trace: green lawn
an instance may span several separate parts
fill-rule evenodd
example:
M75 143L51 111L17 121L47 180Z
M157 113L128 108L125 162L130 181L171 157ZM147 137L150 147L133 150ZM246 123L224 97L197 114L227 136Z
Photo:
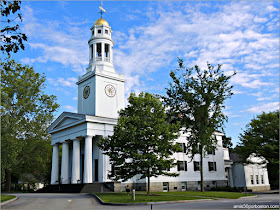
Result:
M238 198L248 196L252 196L252 194L245 193L247 194L236 192L232 192L214 191L208 191L204 192L194 191L185 191L183 192L158 192L155 194L164 194L177 195L194 196L210 197L219 198L237 199Z
M214 198L223 198L236 199L240 197L244 197L245 195L245 194L241 193L233 192L220 192L222 191L217 192L213 191L209 192L202 192L190 191L186 191L184 192L152 192L153 196L147 196L145 192L136 192L136 199L137 200L133 201L132 200L131 192L128 196L126 193L94 193L98 196L104 201L102 202L115 203L136 203L164 201L168 201L189 200L205 199ZM246 194L247 195L245 196L250 196L252 194Z
M17 196L7 195L1 194L1 203L8 200L15 198Z
M170 201L187 200L191 200L204 199L206 198L194 197L190 197L183 195L182 196L178 195L172 195L168 194L164 195L160 195L154 192L152 196L147 196L146 193L138 193L137 191L136 196L136 200L134 201L132 201L132 197L131 192L128 196L127 193L94 193L97 195L104 201L102 202L117 203L136 203L164 201Z

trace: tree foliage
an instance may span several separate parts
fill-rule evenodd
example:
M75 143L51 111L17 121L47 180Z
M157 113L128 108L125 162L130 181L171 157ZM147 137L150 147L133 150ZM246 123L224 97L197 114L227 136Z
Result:
M228 148L230 154L231 153L234 151L232 147L233 146L232 142L232 138L231 137L223 136L222 140L223 146L224 148Z
M170 75L172 81L169 88L166 88L167 92L167 96L161 96L167 109L167 115L171 121L180 121L183 128L183 131L189 133L187 147L188 152L192 158L198 153L201 154L201 190L204 191L203 174L203 158L206 154L206 152L215 149L217 141L214 137L214 132L222 128L227 118L222 111L224 107L225 100L233 95L232 90L233 86L229 85L229 80L234 75L226 76L221 69L221 64L216 69L211 64L207 63L207 69L202 71L197 65L193 68L187 68L185 67L182 59L178 59L179 68L171 72Z
M53 116L59 105L56 102L56 97L52 95L46 95L43 91L45 87L45 76L35 72L32 67L27 65L23 66L7 57L7 61L1 63L1 90L2 88L1 97L1 169L2 174L1 181L10 181L10 176L13 175L19 178L21 174L30 173L40 179L42 174L45 174L51 160L50 153L51 155L50 137L46 131L47 126L53 121ZM8 173L8 178L4 175Z
M9 54L12 52L17 53L20 48L24 50L24 46L23 42L28 40L25 34L20 32L20 27L18 23L16 21L18 18L21 22L22 21L22 17L20 13L19 13L21 1L11 1L1 0L1 26L2 24L1 31L1 52Z
M270 184L274 187L279 187L279 111L275 111L267 113L264 112L256 117L257 118L252 119L250 123L246 125L246 129L243 132L239 137L240 141L236 148L236 151L243 160L244 162L252 152L257 154L257 155L265 157L269 162L267 166L268 168L268 173Z
M98 145L110 159L110 163L114 166L114 170L110 172L109 177L114 180L118 180L125 181L141 173L140 179L148 177L148 194L150 194L150 177L156 177L160 175L176 176L179 174L171 173L166 170L176 164L171 157L172 153L179 150L179 145L174 144L174 140L178 137L179 123L173 124L167 123L165 117L165 110L160 100L148 93L140 93L138 97L134 94L131 94L128 100L130 104L124 109L119 112L120 117L117 124L114 128L114 132L113 136L101 139Z

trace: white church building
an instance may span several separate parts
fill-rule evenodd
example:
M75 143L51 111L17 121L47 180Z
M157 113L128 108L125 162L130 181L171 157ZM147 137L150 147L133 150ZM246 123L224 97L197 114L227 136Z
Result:
M118 115L118 111L124 108L124 86L125 80L123 75L119 75L116 71L113 64L113 47L114 43L111 37L112 31L108 23L105 19L99 18L91 28L91 36L88 42L89 46L89 64L84 75L79 78L77 83L78 87L78 113L63 112L48 128L48 132L52 135L52 139L51 143L53 147L52 162L51 181L51 185L60 184L105 183L114 183L114 191L120 191L124 189L127 184L137 190L146 190L147 179L143 179L139 180L137 176L126 182L127 183L113 182L108 177L108 173L111 169L109 157L103 154L101 150L97 147L97 143L101 137L105 137L113 135L113 128L117 123ZM151 178L151 189L154 191L172 191L199 190L200 186L200 159L199 155L195 155L193 160L190 159L184 150L186 143L186 136L183 134L176 140L182 147L184 151L173 154L177 161L178 166L170 169L170 172L177 172L181 175L177 177L170 177L162 176L155 178ZM213 187L230 185L233 186L232 173L231 167L232 163L229 158L228 150L222 147L222 133L217 132L215 135L218 141L218 147L204 158L204 174L205 188L209 189ZM59 157L59 150L61 144L62 146L62 158Z

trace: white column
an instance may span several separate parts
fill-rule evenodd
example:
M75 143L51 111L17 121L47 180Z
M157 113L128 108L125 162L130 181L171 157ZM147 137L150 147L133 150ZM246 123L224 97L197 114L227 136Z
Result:
M84 173L83 182L86 183L92 183L92 136L86 136L85 139L84 156Z
M51 181L51 184L58 184L59 178L59 144L54 144L53 146L52 163Z
M110 61L113 65L113 47L114 46L110 45Z
M101 51L102 57L102 61L105 61L105 43L102 42L101 45Z
M67 142L63 142L62 149L62 155L61 172L61 183L64 184L68 184L70 183L69 174L69 143Z
M73 184L77 184L79 179L80 180L81 180L80 177L80 139L76 139L74 140L73 141L73 147L72 164L72 176L71 183Z
M93 62L96 62L96 43L93 43L93 53L92 51L93 55Z

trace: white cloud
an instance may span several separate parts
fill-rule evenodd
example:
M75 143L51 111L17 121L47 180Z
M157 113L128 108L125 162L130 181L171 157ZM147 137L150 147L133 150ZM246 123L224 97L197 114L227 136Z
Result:
M62 107L71 112L72 112L76 113L77 111L78 110L74 107L69 105L66 105Z
M270 12L279 11L278 9L270 5L266 7L266 10Z
M191 10L188 3L184 4L179 11L175 8L171 6L168 10L156 10L158 18L152 17L150 22L146 22L145 25L131 28L128 34L117 34L116 41L119 47L115 52L114 58L116 67L127 76L133 76L148 77L150 72L160 71L163 68L170 65L178 55L183 55L187 62L188 66L193 66L197 64L203 69L206 65L206 60L213 64L222 63L224 71L231 71L237 69L237 65L240 70L234 80L234 84L241 87L254 89L266 86L273 86L274 84L264 81L263 76L259 72L270 74L273 71L279 67L278 59L279 55L279 42L277 33L267 33L261 30L262 23L270 21L264 12L260 12L264 8L268 8L269 2L259 2L255 4L248 2L232 2L223 6L219 6L219 10L208 14L200 10L201 5L197 5L195 9ZM129 86L133 89L133 87L143 89L140 82L136 79L134 84ZM274 69L265 68L266 65L270 65ZM127 87L127 92L131 89ZM206 3L204 6L210 5ZM185 9L185 13L181 12ZM275 22L274 25L279 23Z
M78 72L83 72L85 68L88 63L88 55L86 50L87 48L87 40L88 38L86 33L80 33L80 31L87 31L81 27L86 21L84 23L78 24L71 22L70 18L66 18L68 25L63 22L53 21L38 19L34 16L32 8L26 6L22 8L23 12L24 25L22 29L27 35L30 41L28 43L32 49L40 51L42 55L38 57L34 58L22 58L21 61L26 63L30 63L39 62L45 63L49 61L60 63L67 67L71 67L73 71Z
M278 97L279 97L278 94L274 94L266 97L261 97L257 98L257 101L262 101L273 100Z
M55 86L60 86L67 87L76 88L76 84L75 84L77 81L77 79L73 77L66 78L62 78L60 77L56 79L50 78L46 79L50 82L49 83Z
M279 108L279 102L271 102L273 103L261 104L255 105L255 106L246 110L247 112L254 113L268 112L278 110Z
M78 100L78 97L73 97L72 99L74 100Z

